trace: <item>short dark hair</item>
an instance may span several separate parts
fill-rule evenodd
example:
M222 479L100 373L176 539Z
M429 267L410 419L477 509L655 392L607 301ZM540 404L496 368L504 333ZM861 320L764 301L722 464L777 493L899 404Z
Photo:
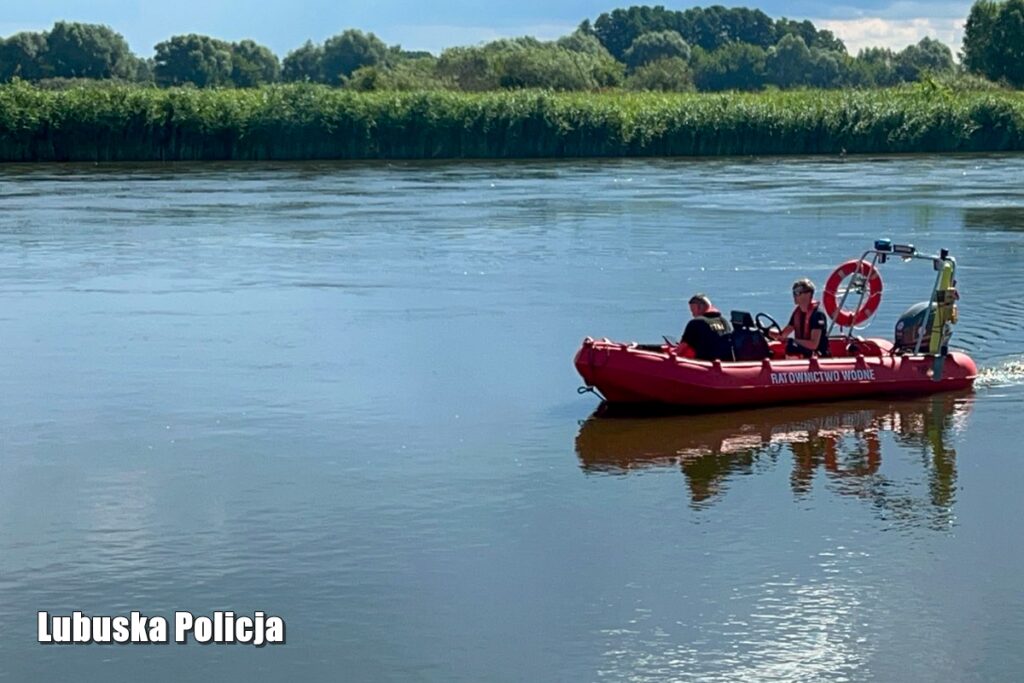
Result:
M806 291L813 293L815 292L815 284L808 278L802 278L795 281L792 286L793 291L796 292L797 290Z
M690 298L688 302L690 305L697 304L701 304L710 308L711 302L709 298L706 294L702 293L696 293Z

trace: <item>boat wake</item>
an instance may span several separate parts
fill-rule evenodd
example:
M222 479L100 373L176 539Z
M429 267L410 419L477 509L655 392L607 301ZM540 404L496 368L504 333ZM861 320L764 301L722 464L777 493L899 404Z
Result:
M976 388L999 386L1010 386L1024 384L1024 355L1011 358L1007 358L993 366L980 368L975 384Z

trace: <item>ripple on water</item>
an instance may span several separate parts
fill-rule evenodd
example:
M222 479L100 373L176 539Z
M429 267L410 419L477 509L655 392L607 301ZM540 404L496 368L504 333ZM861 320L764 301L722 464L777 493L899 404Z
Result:
M979 388L1005 386L1012 386L1024 384L1024 357L1017 357L1004 360L995 364L980 368L978 377L974 385Z
M1024 563L1007 520L1023 517L1015 423L1024 376L1024 269L1024 156L712 160L7 167L0 193L0 290L4 295L0 365L0 679L147 678L104 666L102 656L142 662L171 680L194 678L182 662L214 662L202 672L211 679L381 680L844 680L1010 680L1021 671L1019 585ZM879 236L958 256L962 314L952 343L966 345L981 368L977 395L787 407L722 415L576 423L593 405L575 396L571 354L585 335L647 340L680 333L690 293L707 291L723 310L764 311L785 322L791 309L790 282L805 275L821 284L836 264L858 255ZM32 639L32 611L46 607L116 613L131 609L268 609L288 617L289 646L255 653L236 648L39 648ZM927 295L934 276L926 263L885 265L885 300L871 335L891 337L898 314ZM957 655L981 653L977 671L955 668Z

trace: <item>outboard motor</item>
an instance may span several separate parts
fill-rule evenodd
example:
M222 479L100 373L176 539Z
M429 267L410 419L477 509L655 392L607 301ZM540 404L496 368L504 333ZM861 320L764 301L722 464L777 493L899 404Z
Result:
M901 353L913 353L916 349L923 354L928 352L929 339L931 322L937 308L936 303L924 301L913 305L900 316L895 327L895 351ZM946 352L951 334L948 328L941 341L942 353Z

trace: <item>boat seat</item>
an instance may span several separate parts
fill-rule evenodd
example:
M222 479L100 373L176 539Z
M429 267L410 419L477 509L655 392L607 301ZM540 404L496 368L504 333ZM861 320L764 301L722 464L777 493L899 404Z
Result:
M736 361L762 360L766 358L770 358L772 354L767 341L754 322L752 315L745 311L731 311L730 317L733 328L731 339L733 354Z

